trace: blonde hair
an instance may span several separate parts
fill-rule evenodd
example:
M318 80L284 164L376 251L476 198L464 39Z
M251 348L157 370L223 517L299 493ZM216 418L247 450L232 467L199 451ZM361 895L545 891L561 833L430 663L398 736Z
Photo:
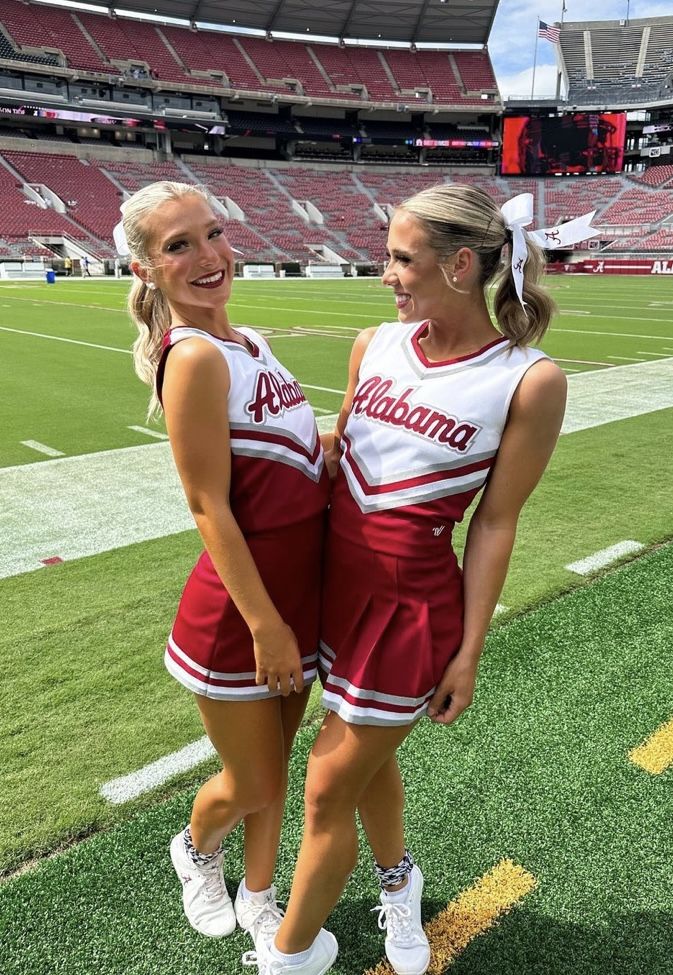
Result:
M398 208L415 216L422 223L441 266L460 248L467 247L478 256L480 268L479 283L485 294L488 285L500 278L494 300L494 313L501 332L514 345L526 345L542 338L556 309L554 302L539 282L545 267L544 253L538 245L528 240L528 258L524 271L523 299L527 305L524 311L517 296L509 260L502 261L502 249L505 244L511 245L511 233L507 231L501 211L493 199L482 190L470 186L441 184L421 191L403 202Z
M135 371L141 380L153 389L148 411L148 419L160 412L161 408L155 387L157 370L161 357L164 336L171 326L171 313L167 298L161 291L134 275L127 302L128 312L138 329L138 336L133 346L133 358ZM132 260L137 260L146 270L154 267L150 252L152 242L147 223L149 216L163 203L178 200L190 194L202 196L216 214L221 214L221 206L204 187L172 181L158 181L144 187L127 199L123 205L122 222Z

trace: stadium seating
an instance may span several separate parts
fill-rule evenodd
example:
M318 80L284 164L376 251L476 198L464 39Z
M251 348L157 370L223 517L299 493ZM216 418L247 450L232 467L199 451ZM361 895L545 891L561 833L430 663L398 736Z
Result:
M653 166L649 168L642 173L631 177L635 181L654 187L662 187L669 184L673 185L673 165L661 165L659 166Z
M6 29L7 37L0 35L0 55L15 60L57 64L61 55L71 68L109 74L119 73L183 85L216 81L239 91L290 93L349 102L363 100L400 104L416 97L435 104L482 105L482 92L492 99L499 97L488 51L458 52L391 50L271 40L204 30L196 32L183 27L160 25L85 11L71 12L57 8L11 0L0 0L0 21ZM21 47L43 49L44 53L22 52Z
M105 64L85 35L75 16L66 10L32 4L28 5L17 0L0 0L0 20L14 41L21 46L56 49L62 51L71 67L100 72L109 69Z
M660 16L641 20L565 23L561 31L560 46L568 82L568 100L577 105L595 104L599 100L613 105L646 101L663 96L670 98L672 94L673 16Z
M74 156L66 155L49 155L37 153L4 151L4 158L31 184L44 184L58 196L68 206L68 215L98 239L111 240L112 229L119 219L120 192L106 176L94 165L90 165Z
M112 257L111 230L119 218L119 204L123 195L159 179L206 184L218 198L234 202L226 229L232 244L243 251L246 259L278 262L315 260L324 246L347 261L382 261L385 246L387 210L418 190L444 181L477 187L492 195L499 205L519 192L532 192L535 198L536 226L550 226L595 208L598 212L594 223L601 231L601 240L610 252L670 252L673 241L673 166L655 166L643 174L599 178L505 179L486 171L407 169L388 173L351 165L327 170L300 164L266 164L262 169L221 160L199 161L198 157L154 163L112 160L82 160L70 153L50 152L46 141L33 139L16 140L16 149L2 149L2 157L12 170L0 164L0 191L4 199L0 220L0 257L48 253L30 237L67 235L82 242L97 257ZM22 186L47 187L67 205L64 215L27 197Z

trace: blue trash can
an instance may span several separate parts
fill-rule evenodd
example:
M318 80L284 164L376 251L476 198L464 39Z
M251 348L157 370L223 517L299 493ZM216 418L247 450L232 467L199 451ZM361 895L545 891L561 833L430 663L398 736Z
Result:
M54 270L46 270L46 280L47 284L54 284L56 280L56 275Z

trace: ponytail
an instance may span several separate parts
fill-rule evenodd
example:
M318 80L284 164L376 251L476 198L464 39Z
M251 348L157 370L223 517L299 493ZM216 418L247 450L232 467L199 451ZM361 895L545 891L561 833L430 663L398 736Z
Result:
M538 245L528 238L527 242L528 258L524 267L523 300L526 305L523 309L516 292L510 261L506 260L500 272L500 279L494 299L494 311L498 326L503 335L510 340L511 344L524 346L541 340L545 333L552 317L557 311L556 305L546 289L539 284L546 264L544 252Z
M155 385L157 370L161 358L164 337L171 325L171 317L169 305L163 293L156 288L152 289L139 277L135 276L129 293L127 305L130 316L138 328L138 336L133 346L133 357L135 372L141 380L152 388L152 395L149 404L147 418L150 419L162 412Z
M421 222L441 267L455 251L465 246L477 254L480 264L479 284L484 294L494 279L500 281L494 300L494 309L498 327L511 344L524 346L542 338L556 309L555 303L539 283L545 264L544 252L532 239L527 239L528 258L524 268L523 299L527 307L522 307L517 295L510 260L502 260L505 244L512 248L512 235L506 226L502 211L487 193L473 186L452 184L441 184L421 191L399 205L398 209L411 213ZM453 287L447 275L447 286Z

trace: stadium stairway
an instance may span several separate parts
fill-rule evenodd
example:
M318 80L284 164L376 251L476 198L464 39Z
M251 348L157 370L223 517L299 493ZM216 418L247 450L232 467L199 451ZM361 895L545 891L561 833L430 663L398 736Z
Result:
M365 261L369 259L367 255L349 243L345 234L332 228L326 222L320 228L325 237L324 244L334 250L344 250L352 252L358 255L358 259ZM290 190L277 176L273 169L269 168L263 171L276 190L285 196L291 207L293 202L297 202L293 196ZM344 260L350 262L353 257L345 257Z

